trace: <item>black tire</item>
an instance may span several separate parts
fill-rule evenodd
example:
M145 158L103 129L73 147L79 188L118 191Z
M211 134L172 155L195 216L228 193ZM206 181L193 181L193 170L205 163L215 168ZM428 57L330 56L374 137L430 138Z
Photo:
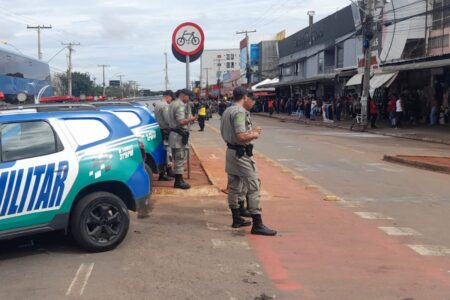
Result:
M193 37L192 40L192 44L194 45L198 45L200 43L200 39L197 37Z
M152 177L153 173L151 167L147 164L145 164L145 169L149 177L150 191L150 193L148 197L150 198L152 194L153 188L153 181Z
M123 241L127 234L130 221L127 207L121 199L113 194L105 192L95 192L84 197L77 203L73 210L70 223L71 227L71 233L78 244L85 249L92 252L102 252L111 250L118 246Z
M179 46L183 46L185 44L185 40L184 37L181 37L177 39L177 45Z

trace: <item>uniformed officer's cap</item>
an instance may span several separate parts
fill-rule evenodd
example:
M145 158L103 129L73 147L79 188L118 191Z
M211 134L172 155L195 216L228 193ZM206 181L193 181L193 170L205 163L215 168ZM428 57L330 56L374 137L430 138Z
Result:
M163 92L163 96L169 96L173 98L175 98L175 95L172 90L167 90Z
M183 95L189 96L189 97L191 100L195 98L195 94L190 90L186 88L184 90L183 88L180 92L180 94L185 94Z
M235 101L239 101L240 100L244 97L249 95L249 91L246 89L242 87L236 87L233 91L233 96Z

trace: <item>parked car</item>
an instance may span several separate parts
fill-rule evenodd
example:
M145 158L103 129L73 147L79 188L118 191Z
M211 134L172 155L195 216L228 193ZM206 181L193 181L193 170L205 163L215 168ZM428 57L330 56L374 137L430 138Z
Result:
M144 146L146 158L146 163L149 174L159 174L163 169L166 164L166 151L163 142L162 134L159 126L153 114L146 108L125 102L98 102L96 103L91 103L101 111L105 111L114 113L118 117L132 130Z
M138 140L133 132L114 114L94 110L88 107L71 109L70 105L60 105L60 108L38 107L0 107L0 240L50 231L61 230L71 233L80 246L89 251L105 251L113 249L121 243L127 234L130 220L128 210L136 211L146 207L151 189L151 183L145 168L144 160Z

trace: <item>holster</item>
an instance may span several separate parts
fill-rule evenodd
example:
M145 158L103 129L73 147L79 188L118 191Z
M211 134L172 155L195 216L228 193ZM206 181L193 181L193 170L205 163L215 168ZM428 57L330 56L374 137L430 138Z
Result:
M239 159L243 157L245 154L250 157L254 156L253 155L253 147L255 147L251 144L250 144L246 146L241 145L237 145L227 144L227 146L228 148L236 151L236 155Z
M161 131L163 139L163 140L167 142L169 139L170 130L168 129L162 129Z
M171 129L171 131L176 133L180 135L182 137L182 141L183 145L187 145L188 143L190 134L189 131L181 128L177 128L175 129Z

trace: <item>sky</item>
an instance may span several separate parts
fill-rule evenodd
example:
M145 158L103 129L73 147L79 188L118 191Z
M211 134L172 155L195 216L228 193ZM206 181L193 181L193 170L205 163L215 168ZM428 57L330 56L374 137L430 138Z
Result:
M67 68L67 49L54 56L63 48L62 43L75 42L80 43L73 55L73 71L88 72L99 85L102 81L102 69L97 65L106 64L111 66L106 69L106 81L119 79L117 75L124 74L123 81L136 80L140 87L153 90L164 90L164 52L168 52L168 65L170 88L177 89L185 86L185 65L177 61L171 53L171 38L173 30L180 24L187 21L199 24L205 32L205 49L239 48L239 41L244 37L235 33L244 30L257 30L251 37L251 43L274 38L276 33L286 29L288 37L308 25L307 11L312 10L316 11L315 22L350 4L350 0L244 0L211 1L201 0L168 0L164 1L148 0L82 0L72 1L50 0L0 0L0 10L2 14L0 21L0 41L4 41L12 46L0 44L0 47L14 51L14 46L26 55L37 58L37 30L27 29L27 25L51 25L52 29L41 30L41 42L44 62L50 60L51 72L64 72ZM200 66L198 61L191 65L191 80L199 80Z

